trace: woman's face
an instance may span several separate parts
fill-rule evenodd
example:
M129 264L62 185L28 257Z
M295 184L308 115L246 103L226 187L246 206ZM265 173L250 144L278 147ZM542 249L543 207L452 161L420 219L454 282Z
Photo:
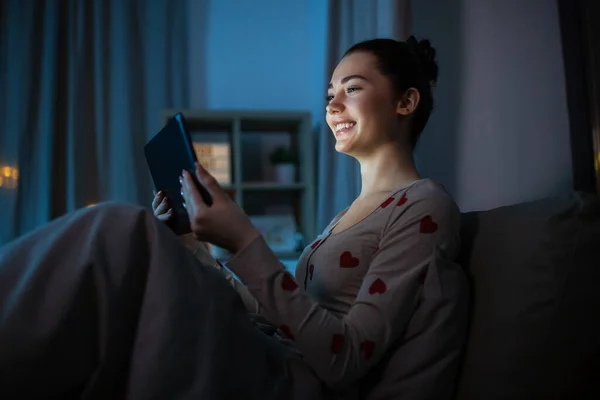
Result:
M375 55L365 52L355 52L344 57L337 66L332 76L328 90L326 120L336 139L336 151L356 157L367 156L373 153L378 147L391 141L398 135L398 104L393 93L389 79L380 73L377 68Z

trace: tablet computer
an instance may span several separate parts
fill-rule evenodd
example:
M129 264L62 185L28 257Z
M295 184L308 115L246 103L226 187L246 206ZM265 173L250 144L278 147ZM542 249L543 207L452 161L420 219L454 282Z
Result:
M181 194L181 186L179 179L183 170L189 171L193 178L203 200L208 206L212 206L212 199L206 188L199 183L195 174L195 165L197 159L185 119L182 113L178 113L169 119L165 125L144 147L145 156L156 190L162 190L165 194L173 211L173 215L168 222L168 226L178 235L189 233L191 230L187 213L183 205L183 198Z

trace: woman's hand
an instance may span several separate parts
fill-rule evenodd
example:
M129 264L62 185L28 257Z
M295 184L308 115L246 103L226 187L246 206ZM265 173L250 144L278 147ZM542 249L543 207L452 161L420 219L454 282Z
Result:
M234 254L241 250L261 234L258 231L244 212L219 185L214 177L197 162L195 174L198 180L207 190L212 197L213 203L210 207L205 204L188 171L183 171L180 180L182 187L182 192L192 231L197 240L211 243L227 250Z
M154 192L154 198L152 202L152 209L155 217L163 222L167 222L173 215L173 210L170 206L166 197L162 191Z

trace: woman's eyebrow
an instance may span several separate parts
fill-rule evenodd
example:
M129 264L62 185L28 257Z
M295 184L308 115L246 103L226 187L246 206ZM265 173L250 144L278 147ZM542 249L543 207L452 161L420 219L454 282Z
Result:
M347 82L352 79L361 79L367 81L368 81L364 76L356 74L355 74L344 77L345 78L341 79L341 84L343 84ZM328 88L329 89L333 88L333 85L330 81Z

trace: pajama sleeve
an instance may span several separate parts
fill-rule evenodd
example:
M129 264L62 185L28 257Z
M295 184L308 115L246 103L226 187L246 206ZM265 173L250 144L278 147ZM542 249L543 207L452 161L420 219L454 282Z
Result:
M213 257L203 243L199 241L191 234L179 236L182 243L194 256L202 265L213 267L218 270L221 274L236 291L240 297L248 313L255 314L261 314L260 306L256 299L251 294L246 286L235 278L232 273L228 270L218 261Z
M356 299L348 313L342 316L336 315L323 308L306 293L285 269L260 236L228 262L228 266L238 275L261 305L266 316L292 339L305 360L325 383L332 388L341 389L354 383L382 358L387 349L402 336L415 309L423 286L423 280L430 268L443 268L445 260L453 259L458 249L460 214L455 204L449 196L423 196L415 198L393 212L382 232L379 249L372 260Z

